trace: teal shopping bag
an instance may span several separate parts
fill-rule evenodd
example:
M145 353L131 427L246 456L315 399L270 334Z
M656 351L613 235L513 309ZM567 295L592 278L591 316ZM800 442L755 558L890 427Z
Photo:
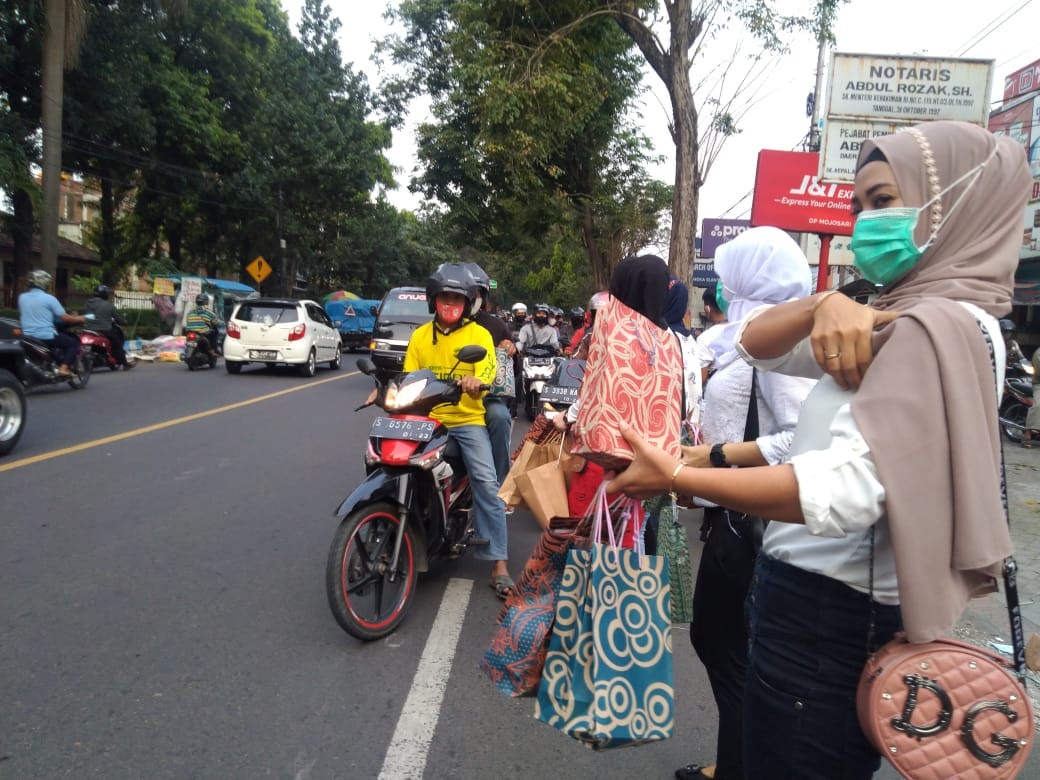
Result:
M609 544L596 543L599 531L594 532L592 549L570 551L557 606L557 613L536 705L536 717L595 750L653 742L671 736L674 720L669 578L667 562L663 557L642 555L642 549L618 549L609 522L596 521L596 528L608 528ZM597 513L605 512L605 497L601 488L594 502Z

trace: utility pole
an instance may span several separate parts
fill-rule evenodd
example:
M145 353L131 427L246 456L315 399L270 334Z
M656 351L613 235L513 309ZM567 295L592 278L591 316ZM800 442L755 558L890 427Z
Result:
M66 0L46 0L45 7L46 30L43 49L42 76L42 173L43 198L41 208L41 253L39 267L56 277L62 146L62 123L63 85L66 27Z
M289 283L287 279L285 253L285 242L282 236L282 214L283 196L281 183L278 184L276 219L276 237L278 243L276 253L276 261L281 282L282 294L288 297L292 294Z

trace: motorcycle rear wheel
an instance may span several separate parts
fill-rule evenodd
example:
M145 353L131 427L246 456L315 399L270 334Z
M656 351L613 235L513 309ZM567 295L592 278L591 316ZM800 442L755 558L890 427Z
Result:
M1015 443L1020 443L1023 438L1023 428L1018 426L1024 426L1028 410L1024 404L1016 402L1008 404L1000 413L1001 421L1000 428L1006 438ZM1004 420L1007 420L1011 424L1005 423Z
M67 381L72 389L81 389L85 387L90 379L93 367L93 355L89 351L78 355L73 366L74 376Z
M414 596L417 575L416 560L416 538L411 528L407 528L401 544L395 579L391 582L389 568L400 523L397 506L388 502L379 502L359 507L343 519L335 534L328 556L326 571L326 591L330 609L341 628L358 639L369 641L389 635L400 625L406 615Z

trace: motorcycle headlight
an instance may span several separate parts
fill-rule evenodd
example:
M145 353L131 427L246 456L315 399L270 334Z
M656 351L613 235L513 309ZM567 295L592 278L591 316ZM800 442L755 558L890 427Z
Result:
M408 407L415 402L427 385L427 379L422 379L417 381L408 383L402 386L391 384L386 393L384 405L387 410L394 410Z
M1025 374L1032 376L1035 374L1035 370L1033 364L1026 364L1023 368Z

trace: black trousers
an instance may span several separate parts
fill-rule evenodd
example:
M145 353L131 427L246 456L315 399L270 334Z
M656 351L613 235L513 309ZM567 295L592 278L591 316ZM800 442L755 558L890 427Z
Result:
M104 331L99 331L108 338L112 354L118 365L125 365L127 361L124 346L124 340L122 331L118 328L114 328Z
M743 694L748 664L748 631L745 606L753 575L756 557L761 545L762 521L757 518L747 519L741 514L721 508L705 509L705 524L702 535L706 539L698 570L693 597L693 620L690 626L691 643L706 670L718 710L718 728L715 779L720 780L744 780L742 737Z

